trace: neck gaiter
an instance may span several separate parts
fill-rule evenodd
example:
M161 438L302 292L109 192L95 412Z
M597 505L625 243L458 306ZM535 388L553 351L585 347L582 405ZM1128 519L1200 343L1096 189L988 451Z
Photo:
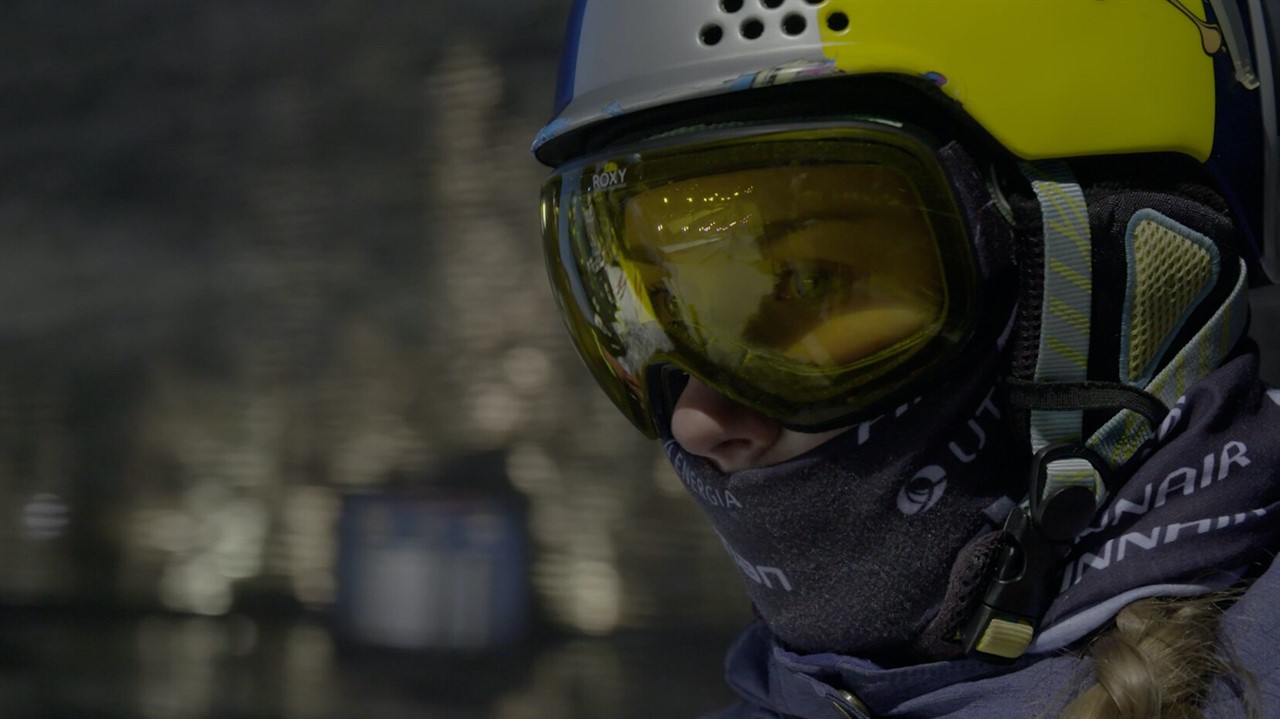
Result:
M1199 595L1231 587L1247 577L1254 563L1270 558L1280 543L1280 522L1274 521L1280 507L1280 447L1276 436L1280 421L1280 390L1266 390L1257 380L1257 355L1248 351L1193 385L1173 406L1153 441L1137 459L1138 465L1078 539L1063 572L1058 595L1046 615L1031 651L1041 653L1056 650L1084 637L1107 623L1123 606L1145 597Z
M952 569L967 544L999 527L1016 498L1025 492L1025 450L1016 446L992 394L998 357L991 357L971 374L932 396L922 397L857 425L809 453L777 465L725 474L701 457L686 452L663 430L664 449L684 484L704 512L744 579L747 593L767 626L789 647L799 652L837 652L901 662L919 653L919 639L943 603Z

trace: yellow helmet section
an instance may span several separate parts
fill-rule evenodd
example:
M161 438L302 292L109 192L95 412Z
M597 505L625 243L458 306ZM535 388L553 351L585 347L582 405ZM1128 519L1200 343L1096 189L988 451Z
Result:
M1205 26L1201 0L929 0L909 3L898 0L829 0L819 10L825 51L840 70L851 73L888 72L930 77L1009 150L1025 159L1151 151L1180 151L1204 161L1210 154L1214 132L1215 98L1212 58L1206 52L1222 41L1215 28Z

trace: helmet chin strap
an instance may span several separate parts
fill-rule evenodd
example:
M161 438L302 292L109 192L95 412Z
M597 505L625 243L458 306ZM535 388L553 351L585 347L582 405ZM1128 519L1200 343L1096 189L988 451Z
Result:
M1169 409L1189 385L1219 365L1243 335L1247 311L1246 274L1238 257L1222 258L1218 242L1145 205L1132 212L1125 229L1125 304L1119 329L1102 326L1093 309L1095 283L1119 278L1095 277L1090 211L1083 189L1064 162L1028 164L1022 168L1037 197L1043 221L1043 266L1030 270L1043 273L1038 350L1032 379L1006 379L1004 387L1008 404L1027 410L1031 457L1026 498L1009 513L985 576L989 578L975 609L959 629L959 640L968 654L994 661L1009 662L1026 653L1055 594L1067 554L1120 481L1122 466L1148 449ZM1090 380L1090 335L1096 329L1121 332L1119 367L1099 373L1119 381ZM1085 437L1085 416L1088 409L1115 412L1092 433ZM1186 333L1191 322L1204 323L1175 354L1175 338ZM1203 306L1212 297L1222 303L1209 315ZM1186 291L1169 293L1170 284Z

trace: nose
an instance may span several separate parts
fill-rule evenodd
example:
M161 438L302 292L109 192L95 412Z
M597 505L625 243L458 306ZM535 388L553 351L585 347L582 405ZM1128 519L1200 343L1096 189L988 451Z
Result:
M679 398L672 414L671 427L673 438L687 451L711 460L721 472L732 472L763 464L762 459L778 441L783 430L780 424L726 398L694 378L690 378Z

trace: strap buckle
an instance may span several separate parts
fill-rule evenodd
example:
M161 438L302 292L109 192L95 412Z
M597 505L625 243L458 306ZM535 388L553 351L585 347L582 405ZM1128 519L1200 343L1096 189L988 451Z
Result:
M994 561L994 568L980 604L961 630L961 639L966 653L999 663L1012 662L1026 652L1052 599L1056 596L1065 558L1074 546L1073 540L1087 528L1097 508L1098 487L1107 487L1110 470L1104 459L1078 442L1047 445L1032 458L1029 481L1029 502L1012 510L1003 526L1004 542ZM1094 486L1074 484L1049 489L1049 467L1055 462L1085 459L1098 476ZM1045 497L1047 487L1052 493Z

